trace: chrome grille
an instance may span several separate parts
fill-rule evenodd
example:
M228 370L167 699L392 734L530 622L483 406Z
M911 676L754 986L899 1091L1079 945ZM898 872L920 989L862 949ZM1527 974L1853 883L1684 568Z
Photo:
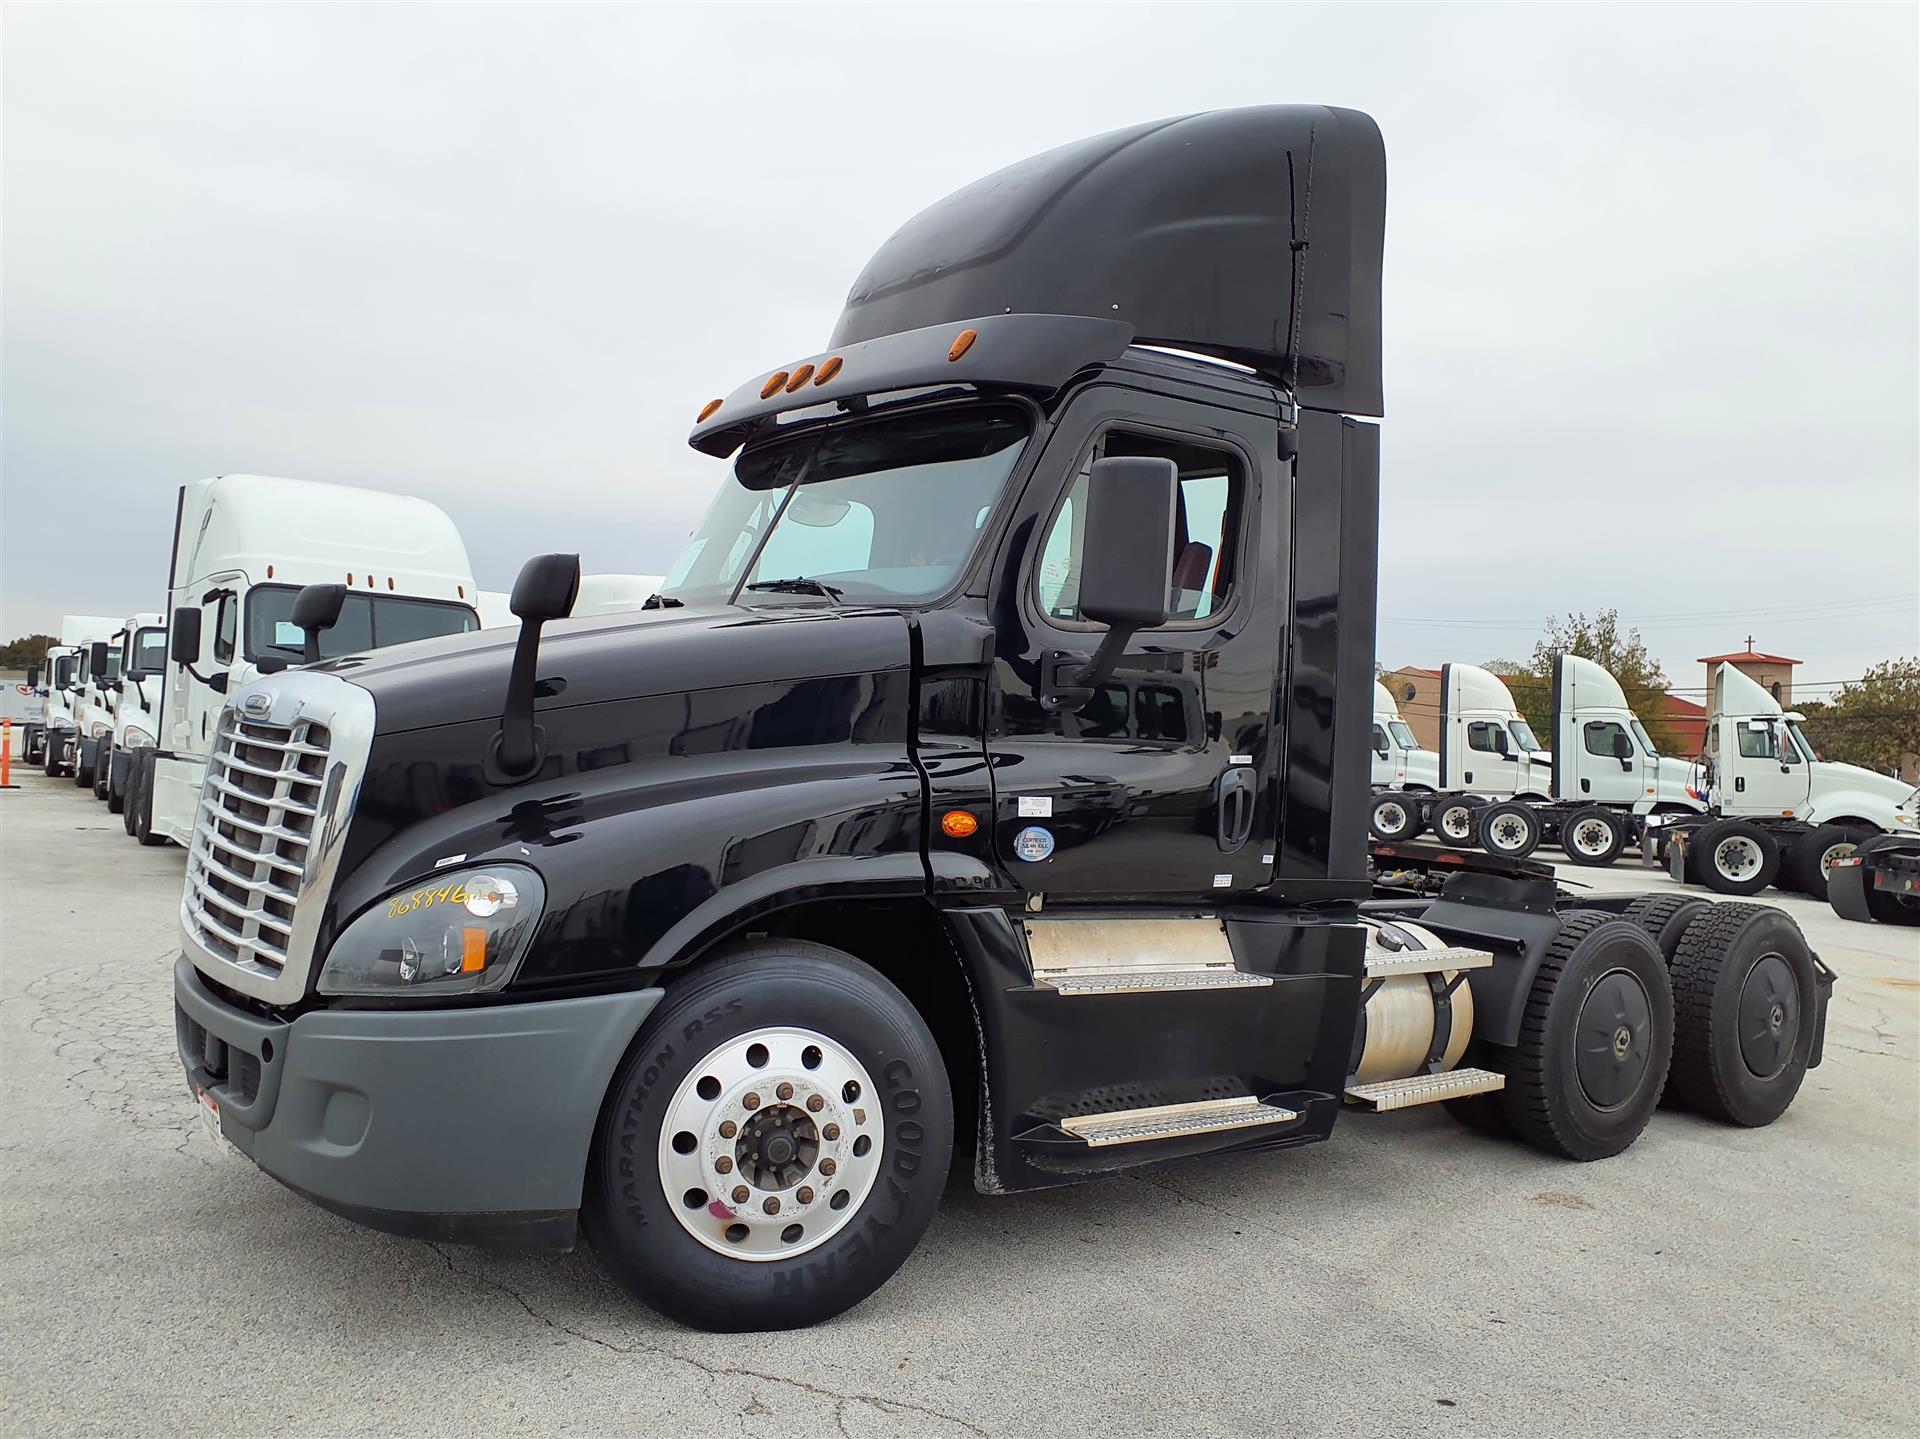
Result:
M374 708L369 693L331 675L289 673L268 678L229 698L213 736L193 831L181 908L183 939L195 966L220 982L272 1003L289 1003L304 995L328 891L371 746Z
M194 937L212 954L233 964L256 963L279 972L287 965L294 916L324 784L331 737L328 727L306 719L283 725L249 720L230 708L223 711L208 764L189 860L187 917Z

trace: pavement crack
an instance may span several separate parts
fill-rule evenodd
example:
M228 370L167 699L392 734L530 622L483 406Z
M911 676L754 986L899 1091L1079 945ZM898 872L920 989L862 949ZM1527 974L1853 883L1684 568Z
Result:
M422 1241L457 1275L480 1282L512 1298L529 1316L557 1332L623 1356L647 1354L687 1366L710 1380L746 1378L796 1389L834 1403L836 1425L846 1434L844 1412L846 1403L864 1404L892 1418L903 1412L918 1414L959 1428L982 1439L992 1439L990 1433L967 1419L917 1403L858 1392L841 1391L800 1379L735 1365L715 1365L668 1348L640 1341L625 1346L562 1323L536 1308L524 1295L494 1277L458 1265L444 1247L431 1241Z

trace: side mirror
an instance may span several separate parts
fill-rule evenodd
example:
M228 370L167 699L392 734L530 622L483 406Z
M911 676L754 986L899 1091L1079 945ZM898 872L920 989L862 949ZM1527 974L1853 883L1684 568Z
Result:
M329 584L311 584L302 588L295 597L291 614L292 623L304 633L303 663L312 664L320 661L319 638L321 633L334 627L339 619L347 593L345 585L333 583Z
M90 678L95 681L104 685L109 663L108 655L109 647L105 641L97 641L90 644L88 652Z
M1042 704L1051 709L1077 708L1087 703L1116 666L1132 634L1166 624L1171 586L1178 471L1172 459L1141 457L1107 457L1094 462L1089 473L1079 606L1081 616L1108 627L1091 659L1082 663L1078 656L1050 654L1044 674Z
M1629 736L1623 732L1616 732L1612 742L1614 757L1621 760L1630 760L1634 754L1633 744Z
M261 655L255 663L257 673L264 676L279 673L291 667L291 662L283 655Z
M143 682L150 677L151 672L141 668L135 667L123 672L122 679L137 685Z
M197 607L181 607L174 610L169 632L169 656L173 662L184 665L193 665L200 657L202 611Z
M1492 735L1495 751L1504 758L1512 758L1509 742L1508 734L1504 726L1493 726Z
M29 664L26 669L25 682L29 689L38 688L41 667L37 664Z
M1390 754L1390 749L1388 745L1382 742L1376 742L1373 747L1376 754L1382 758L1387 758Z
M569 616L579 590L580 570L578 554L545 554L528 559L517 577L510 598L510 611L522 621L516 639L501 727L488 754L488 768L509 783L528 778L538 770L544 757L544 736L533 717L535 675L542 624Z

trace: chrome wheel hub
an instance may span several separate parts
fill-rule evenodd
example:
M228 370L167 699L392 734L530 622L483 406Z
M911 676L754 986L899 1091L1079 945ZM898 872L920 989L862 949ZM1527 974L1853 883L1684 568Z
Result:
M872 1080L865 1067L834 1039L798 1028L768 1028L741 1035L708 1054L674 1092L659 1138L658 1161L663 1192L681 1225L706 1247L740 1260L767 1261L804 1253L831 1238L856 1215L879 1173L884 1135Z

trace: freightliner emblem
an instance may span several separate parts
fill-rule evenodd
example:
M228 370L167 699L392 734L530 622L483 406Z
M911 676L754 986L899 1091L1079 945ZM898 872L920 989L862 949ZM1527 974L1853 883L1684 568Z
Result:
M271 697L264 693L250 693L243 698L241 708L247 717L256 719L266 717L271 709Z

